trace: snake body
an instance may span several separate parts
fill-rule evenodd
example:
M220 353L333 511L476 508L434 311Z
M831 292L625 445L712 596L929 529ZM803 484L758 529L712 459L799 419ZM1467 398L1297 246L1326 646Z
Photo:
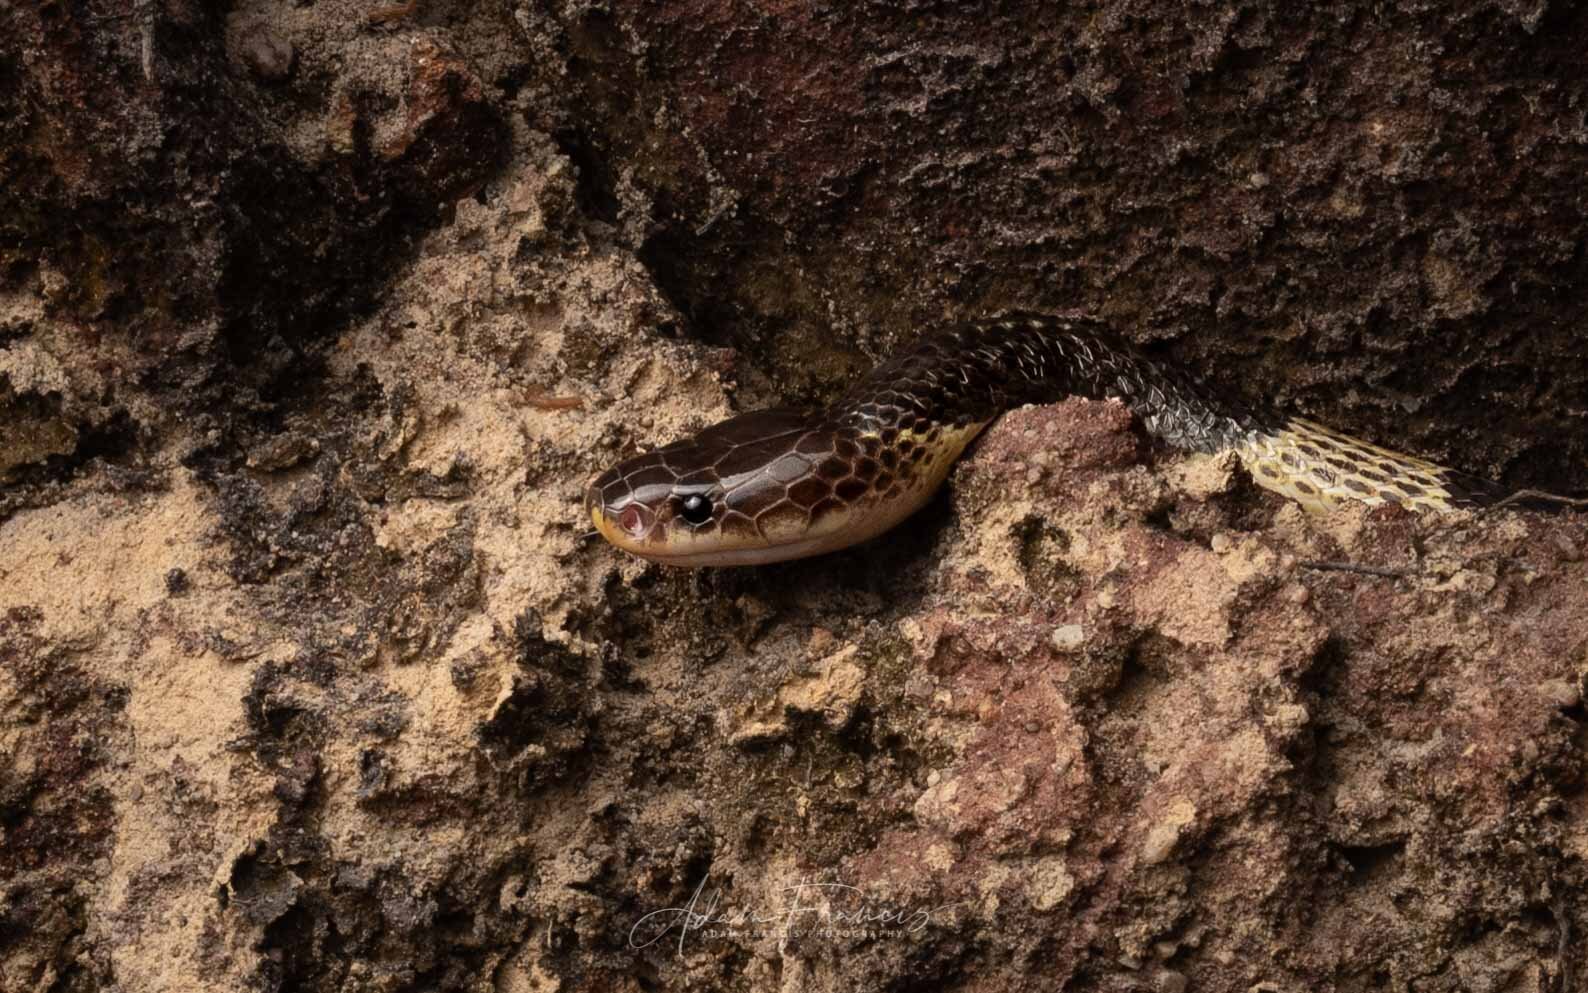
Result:
M1311 510L1328 510L1350 500L1370 505L1394 503L1415 511L1482 505L1500 497L1494 485L1417 458L1395 453L1298 418L1286 418L1222 398L1179 371L1152 361L1098 321L1081 317L1024 315L955 325L927 334L877 367L826 410L773 409L736 416L686 439L629 459L600 475L587 489L585 505L597 530L617 547L657 562L685 566L758 564L826 553L869 539L891 528L927 502L974 437L1003 411L1026 403L1051 402L1071 395L1122 398L1152 434L1176 449L1204 452L1234 451L1260 485L1291 498Z

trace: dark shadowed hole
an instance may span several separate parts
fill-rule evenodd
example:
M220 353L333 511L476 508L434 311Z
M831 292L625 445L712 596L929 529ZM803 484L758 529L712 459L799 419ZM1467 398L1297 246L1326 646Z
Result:
M604 159L599 155L588 135L576 129L564 128L553 132L552 137L557 146L577 167L576 202L582 213L589 217L614 225L618 220L621 203L616 194L614 178Z
M1382 844L1366 846L1339 846L1338 852L1352 868L1352 880L1359 883L1368 881L1392 868L1400 855L1405 851L1405 840L1396 840Z
M1165 501L1154 507L1143 519L1144 523L1149 527L1166 532L1174 532L1172 517L1176 504L1172 501Z

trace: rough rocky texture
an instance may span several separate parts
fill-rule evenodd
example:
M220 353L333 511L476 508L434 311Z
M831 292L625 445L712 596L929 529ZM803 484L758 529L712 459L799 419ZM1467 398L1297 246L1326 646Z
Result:
M753 404L823 399L919 323L1016 307L1089 309L1219 385L1517 485L1581 488L1588 454L1588 350L1582 349L1588 18L1572 4L1042 6L652 4L53 1L0 6L0 990L642 989L1571 990L1587 976L1588 523L1581 514L1409 517L1391 510L1310 518L1257 490L1227 462L1155 451L1116 404L1072 402L1010 414L956 471L948 493L887 541L824 559L738 572L661 572L588 539L577 501L584 481L613 459ZM685 931L684 906L715 919Z

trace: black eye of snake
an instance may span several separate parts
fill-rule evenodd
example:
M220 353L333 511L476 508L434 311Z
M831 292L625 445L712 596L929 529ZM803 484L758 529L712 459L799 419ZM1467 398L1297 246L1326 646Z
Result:
M711 519L713 509L711 499L701 494L692 494L682 499L680 507L680 513L684 520L693 525L703 525Z

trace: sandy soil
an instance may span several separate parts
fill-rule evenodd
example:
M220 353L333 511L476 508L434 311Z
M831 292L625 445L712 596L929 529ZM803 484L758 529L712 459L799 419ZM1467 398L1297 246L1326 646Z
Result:
M668 571L625 557L588 535L581 487L612 460L764 402L821 402L920 323L1012 307L1088 308L1219 385L1517 485L1580 486L1588 437L1581 327L1584 22L1550 7L1290 15L1258 3L1174 13L1110 2L1087 14L1019 4L986 17L794 8L239 2L226 11L172 1L8 8L0 91L0 202L0 988L7 990L1366 990L1569 991L1587 975L1588 517L1503 511L1418 518L1394 509L1311 516L1256 488L1230 460L1157 450L1117 403L1070 401L1011 412L986 433L929 508L885 540L827 558L750 570Z

